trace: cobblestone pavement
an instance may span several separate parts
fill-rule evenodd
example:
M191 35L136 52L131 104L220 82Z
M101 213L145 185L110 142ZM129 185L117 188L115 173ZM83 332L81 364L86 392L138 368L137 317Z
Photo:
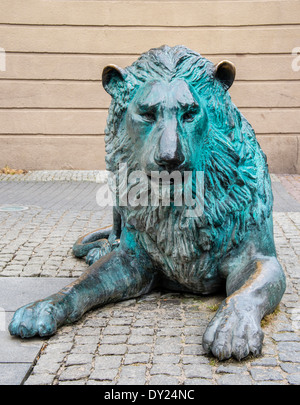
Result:
M277 311L262 322L265 336L262 356L255 358L250 356L241 362L230 360L221 362L203 353L201 341L204 330L224 296L198 297L193 295L158 292L136 299L112 305L87 313L79 322L61 328L55 336L45 340L41 351L25 384L29 385L44 384L62 384L163 385L230 385L253 384L300 385L300 307L299 303L300 281L300 176L272 175L275 195L274 230L278 257L287 275L287 290ZM0 175L0 208L9 209L17 205L27 206L25 210L0 211L0 277L78 277L87 267L85 262L72 256L72 245L80 235L111 223L111 211L97 208L95 197L99 184L105 181L105 174L100 172L36 172L18 176Z

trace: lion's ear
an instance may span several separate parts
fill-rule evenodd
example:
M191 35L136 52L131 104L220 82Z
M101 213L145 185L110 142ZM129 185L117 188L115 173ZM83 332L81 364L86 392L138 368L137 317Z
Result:
M103 69L102 76L102 84L104 88L107 93L114 97L120 81L124 81L126 76L126 71L123 69L115 65L112 64L107 66Z
M215 76L222 84L225 90L229 89L233 83L234 79L235 79L236 69L233 63L227 60L226 60L219 62L215 67Z

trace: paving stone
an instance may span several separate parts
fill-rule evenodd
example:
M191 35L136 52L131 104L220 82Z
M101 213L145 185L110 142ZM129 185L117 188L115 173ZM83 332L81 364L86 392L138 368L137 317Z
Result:
M162 318L163 319L158 319L158 329L164 330L169 329L170 323L170 321L171 320ZM181 328L184 326L184 322L181 320L177 318L172 320L172 326L174 323L174 328Z
M123 325L121 326L129 325L131 324L131 320L130 318L126 319L122 318L117 318L113 317L115 318L111 319L109 325L119 325L117 326Z
M90 378L86 381L86 385L115 385L115 383L112 379L111 381L105 380L93 380Z
M235 373L236 374L229 374L223 375L217 379L217 384L220 385L252 385L253 382L252 381L250 377L251 376L243 375L239 375Z
M212 385L214 384L211 380L198 378L190 378L184 382L184 385Z
M97 312L93 313L91 318L86 319L85 324L84 322L84 327L90 327L90 326L95 328L99 327L100 328L105 327L107 323L108 322L106 317L104 315L106 314L100 314L102 315L101 317L97 317Z
M145 336L143 335L149 336L153 336L155 333L153 328L150 328L146 326L142 326L144 327L133 328L131 331L131 336ZM158 337L158 332L157 335Z
M147 364L149 360L150 356L150 354L142 353L138 354L127 354L125 357L124 361L124 365L128 365L133 364L143 363Z
M129 345L128 348L128 353L131 354L147 353L151 353L152 351L152 346L150 345L146 345L142 344L144 345ZM156 347L155 345L155 349L156 351ZM177 352L180 353L180 352L181 351Z
M128 335L106 335L108 336L104 336L101 341L101 344L117 344L126 343L128 339Z
M1 363L0 384L1 385L20 385L23 381L26 375L30 370L31 366L31 363L23 363L19 362L21 363Z
M184 347L183 354L186 355L203 355L205 353L201 345L199 344L190 344L192 345L187 345Z
M300 385L300 373L296 373L298 374L292 374L287 377L287 379L289 383L289 384L294 385Z
M78 354L75 353L68 355L67 359L65 363L66 366L74 365L89 364L92 362L93 356L92 354Z
M300 352L279 352L279 360L283 362L289 362L296 363L300 363Z
M84 336L76 336L75 339L75 343L79 345L92 345L94 346L98 344L100 337L97 335L88 335Z
M209 364L210 361L208 357L201 356L185 355L182 358L182 363L185 364Z
M300 338L297 334L293 333L280 333L272 335L272 337L275 341L280 342L290 342L295 341L300 342Z
M164 337L158 336L156 340L157 345L161 345L163 346L168 345L168 344L172 346L176 345L180 345L182 343L182 339L181 336L162 336Z
M200 364L194 364L190 365L184 365L183 368L186 378L212 378L213 373L210 365Z
M145 379L143 376L139 376L131 377L122 376L118 379L117 384L118 385L139 385L145 385Z
M132 379L143 380L145 383L146 369L146 365L125 365L127 366L123 366L120 373L120 378L119 382L120 384L120 380L124 378L129 379L127 378Z
M279 380L277 381L283 380L283 377L281 373L273 368L264 368L252 367L250 371L252 378L256 381L262 381L262 380L266 381Z
M176 328L167 328L159 329L157 332L157 336L166 336L171 337L176 336L180 336L183 331L182 328L178 328L174 327Z
M184 331L185 334L190 336L193 335L197 336L201 336L202 334L201 330L197 327L187 326Z
M300 373L300 364L284 363L280 363L280 367L283 368L281 369L287 373L291 374L296 373Z
M172 376L180 376L181 374L181 368L177 365L173 364L159 363L153 365L150 371L150 375L164 374Z
M164 375L154 375L156 376L152 376L149 382L149 385L159 385L164 386L173 385L177 385L178 383L178 378L170 376Z
M127 346L124 344L114 345L108 344L104 344L99 346L99 354L102 355L112 355L125 354L127 350Z
M144 344L151 344L153 341L153 336L145 335L137 336L139 335L132 335L134 336L130 336L128 340L128 344L133 345L139 344L137 345Z
M172 345L166 343L164 344L156 345L154 351L154 353L155 355L160 354L179 354L181 351L181 346L180 344Z
M107 369L103 369L95 368L95 370L91 373L90 378L94 380L106 380L111 381L115 379L118 373L118 369L117 368L113 369L114 368Z
M178 364L180 360L180 355L176 355L168 354L170 355L161 354L159 355L154 355L152 359L153 364L159 363L166 364Z
M84 344L80 345L75 345L70 352L72 354L94 354L97 348L97 345L89 345Z
M188 344L201 344L201 338L199 336L195 335L190 336L186 335L185 336L185 343Z
M51 374L55 375L58 371L63 361L63 358L60 358L60 361L54 361L57 359L53 359L52 356L46 357L43 356L38 363L34 368L34 374Z
M282 385L287 385L285 381L286 380L282 380L278 381L258 381L253 384L260 386L263 386L268 385L266 386L273 385L277 385L275 386Z
M110 369L119 368L120 364L121 366L122 356L114 355L108 355L106 356L96 356L95 361L95 366L94 364L95 369Z
M300 352L300 341L291 342L287 342L283 341L285 342L279 342L278 344L278 348L280 352L285 352L283 351L292 352Z
M41 374L43 373L40 373L36 374L31 374L28 379L24 382L24 385L52 385L53 381L54 381L55 375L47 373Z
M108 335L127 335L130 333L130 329L129 326L108 326L105 330L105 334Z
M282 323L277 326L277 332L293 332L294 330L291 324L287 323Z
M69 366L64 369L60 375L59 378L60 381L69 380L79 380L88 377L90 373L91 369L91 365L89 364L82 364L84 365L79 365Z
M221 365L216 369L216 373L218 374L221 373L238 374L245 372L247 369L247 367L245 366L225 365L227 366Z
M266 357L255 361L251 363L251 366L264 366L268 367L273 366L277 366L278 364L277 359L273 358L270 358Z
M57 385L77 385L75 386L82 385L86 385L86 380L84 379L80 379L82 380L75 380L67 381L69 380L63 381L58 381Z
M98 337L100 333L100 328L94 327L90 327L86 326L86 327L79 329L77 333L80 336L96 336Z
M53 344L48 344L45 349L45 353L50 354L53 356L59 355L62 353L67 353L72 349L73 343L71 342L66 342L54 341Z

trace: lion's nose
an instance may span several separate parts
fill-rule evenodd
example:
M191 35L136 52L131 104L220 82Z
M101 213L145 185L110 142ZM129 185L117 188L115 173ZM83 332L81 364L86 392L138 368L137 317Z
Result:
M170 168L174 169L182 164L184 160L181 154L177 153L165 153L163 154L158 155L160 156L155 156L155 161L158 165L167 169Z
M181 165L184 161L184 157L179 137L177 133L169 129L170 130L165 130L160 139L158 149L154 157L155 161L158 165L167 169L170 168L175 168Z

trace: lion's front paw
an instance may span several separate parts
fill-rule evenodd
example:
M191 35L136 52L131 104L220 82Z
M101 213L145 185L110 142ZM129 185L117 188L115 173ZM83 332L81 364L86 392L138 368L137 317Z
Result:
M206 352L210 352L220 360L228 359L232 356L239 360L251 353L257 356L261 353L263 337L263 333L260 326L260 322L255 311L247 310L239 307L238 300L228 300L224 301L215 316L209 324L203 336L203 347Z
M51 300L46 300L42 301L37 301L19 308L15 313L9 327L9 331L11 335L15 335L24 338L28 338L36 335L45 336L49 336L55 333L57 329L58 320L61 318L60 310L58 310Z

